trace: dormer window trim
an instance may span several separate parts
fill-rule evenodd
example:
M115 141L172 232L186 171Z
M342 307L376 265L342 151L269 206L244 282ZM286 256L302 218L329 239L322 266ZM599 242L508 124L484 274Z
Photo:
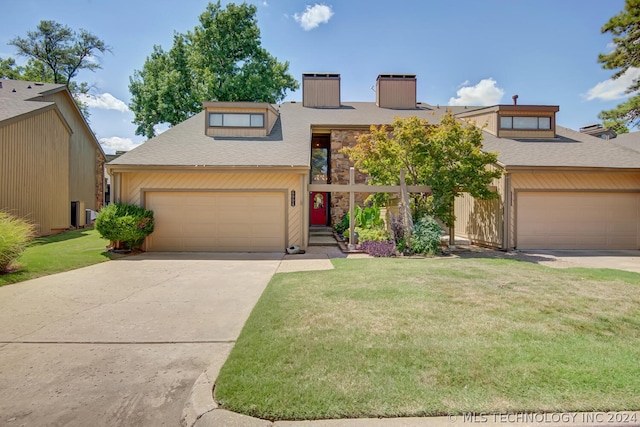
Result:
M501 116L499 121L500 129L513 130L552 130L552 120L551 116L520 116L514 115L512 116Z
M208 123L209 127L216 128L265 128L265 113L248 113L224 112L216 111L214 112L209 112L208 119Z

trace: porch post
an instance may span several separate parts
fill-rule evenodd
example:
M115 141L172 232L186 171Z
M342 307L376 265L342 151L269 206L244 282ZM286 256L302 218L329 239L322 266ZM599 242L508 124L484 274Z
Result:
M354 216L355 208L355 195L354 191L350 188L349 195L350 223L349 221L350 226L349 245L355 245L355 214ZM349 172L349 185L355 185L355 171L354 167L350 167Z

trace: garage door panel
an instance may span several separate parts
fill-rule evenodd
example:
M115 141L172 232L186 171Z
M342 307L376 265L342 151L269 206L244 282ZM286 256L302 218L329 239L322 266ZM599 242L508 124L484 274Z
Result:
M517 197L516 242L517 247L523 249L638 249L640 245L640 193L536 192L520 192Z
M146 193L147 208L154 211L155 223L155 230L147 240L147 251L241 251L245 252L282 251L285 246L285 219L284 194L279 192L167 192L158 191Z

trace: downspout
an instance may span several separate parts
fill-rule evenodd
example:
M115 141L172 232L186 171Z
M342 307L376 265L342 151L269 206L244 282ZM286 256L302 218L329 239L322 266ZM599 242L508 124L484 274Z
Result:
M503 216L503 233L502 246L501 244L503 250L509 250L511 241L511 211L512 203L511 180L511 175L505 170L504 177L504 193Z

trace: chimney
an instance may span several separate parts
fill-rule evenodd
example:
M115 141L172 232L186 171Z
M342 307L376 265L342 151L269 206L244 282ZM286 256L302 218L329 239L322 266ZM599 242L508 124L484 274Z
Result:
M303 73L302 79L303 107L322 108L339 108L341 104L340 95L340 75L335 73Z
M416 109L416 103L417 80L415 74L381 74L377 77L376 86L376 105L381 108L402 109Z
M518 95L516 94L512 96L513 102L514 105L518 105L517 104Z

